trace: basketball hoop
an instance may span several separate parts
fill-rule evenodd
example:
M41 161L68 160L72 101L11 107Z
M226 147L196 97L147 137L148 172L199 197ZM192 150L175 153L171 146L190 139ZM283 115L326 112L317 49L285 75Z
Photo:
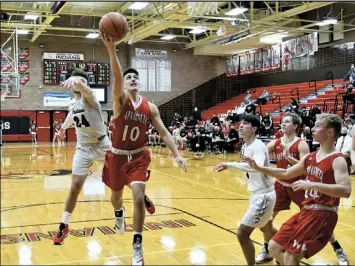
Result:
M188 13L190 17L195 17L205 15L214 14L218 14L218 6L217 2L188 2Z

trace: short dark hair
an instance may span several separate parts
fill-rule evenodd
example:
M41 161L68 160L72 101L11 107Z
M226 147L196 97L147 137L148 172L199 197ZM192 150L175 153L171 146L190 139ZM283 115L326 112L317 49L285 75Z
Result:
M136 69L132 68L130 68L126 69L123 73L123 77L129 73L133 73L137 75L139 78L139 73Z
M71 75L71 76L75 77L73 76L79 76L85 78L88 82L88 74L81 68L75 68Z
M251 124L253 128L254 127L257 127L257 130L261 129L260 128L260 120L256 115L250 114L244 114L242 115L240 120L243 120Z

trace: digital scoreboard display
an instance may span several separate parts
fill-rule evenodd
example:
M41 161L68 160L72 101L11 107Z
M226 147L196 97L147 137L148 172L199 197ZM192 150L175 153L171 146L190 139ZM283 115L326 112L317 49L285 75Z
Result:
M105 63L96 63L92 62L84 63L77 63L69 61L56 61L44 60L44 84L51 85L58 85L63 82L70 77L71 72L76 68L81 68L87 72L89 79L89 85L109 85L110 81L110 65Z

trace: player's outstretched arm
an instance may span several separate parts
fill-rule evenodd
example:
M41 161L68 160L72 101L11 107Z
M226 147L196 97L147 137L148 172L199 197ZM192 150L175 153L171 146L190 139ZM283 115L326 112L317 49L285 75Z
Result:
M123 88L123 76L120 63L119 62L116 52L116 48L114 43L111 37L108 36L100 33L100 36L104 43L108 51L110 59L111 68L113 75L113 87L112 85L113 103L116 104L122 104L126 101L127 97L126 93Z
M351 193L351 184L346 161L343 157L338 157L333 161L332 165L334 173L334 177L336 184L326 184L318 182L308 182L304 180L299 180L293 183L292 186L293 190L297 191L298 190L315 190L321 193L329 196L338 198L342 197L349 198Z
M151 112L152 117L152 121L155 127L159 133L161 137L161 138L166 145L173 154L176 161L181 168L185 171L187 171L187 167L186 162L182 157L176 146L172 137L168 130L166 128L164 124L161 119L159 111L155 104L151 103L149 103L149 105Z
M306 171L304 167L304 157L295 165L287 169L277 168L267 167L263 166L255 161L255 160L248 157L243 157L242 159L250 165L255 170L274 177L278 179L291 179L298 176L302 175L306 173Z

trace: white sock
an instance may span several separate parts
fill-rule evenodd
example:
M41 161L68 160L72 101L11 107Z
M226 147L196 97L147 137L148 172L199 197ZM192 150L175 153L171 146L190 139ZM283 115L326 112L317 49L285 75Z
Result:
M137 235L142 235L142 232L138 232L134 231L134 235L139 234Z
M64 211L62 215L62 223L67 224L68 224L70 219L71 213L70 213L66 211Z

